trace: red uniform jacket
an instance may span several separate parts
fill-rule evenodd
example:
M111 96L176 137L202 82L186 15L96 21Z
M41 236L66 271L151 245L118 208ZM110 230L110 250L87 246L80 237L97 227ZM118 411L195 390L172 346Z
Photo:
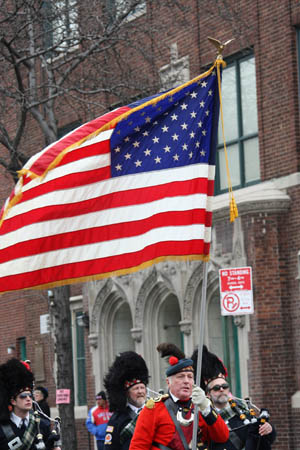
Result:
M139 416L130 446L130 450L158 450L153 444L153 441L167 446L172 445L173 450L178 450L183 449L182 442L175 439L175 446L174 443L174 438L176 435L176 428L163 401L161 400L151 405L146 404ZM229 431L223 419L213 411L208 416L204 417L199 413L199 428L201 429L203 442L208 442L213 441L222 443L227 441L229 437Z

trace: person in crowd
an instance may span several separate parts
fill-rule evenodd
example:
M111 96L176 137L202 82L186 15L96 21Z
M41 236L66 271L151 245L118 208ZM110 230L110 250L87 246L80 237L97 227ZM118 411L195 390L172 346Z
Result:
M213 409L210 401L200 387L194 385L194 376L193 361L189 359L173 344L163 343L156 348L160 351L162 357L169 356L169 366L166 370L168 393L157 398L148 400L138 419L133 437L130 446L130 450L170 449L177 450L187 450L191 447L194 419L194 407L196 403L199 409L197 432L197 447L207 448L212 441L223 443L228 440L229 432L227 427L222 418Z
M128 450L138 417L145 404L147 397L147 386L149 378L148 369L143 357L132 351L127 351L118 355L109 370L104 379L104 384L108 397L110 409L113 413L107 425L104 447L105 450Z
M208 351L207 347L203 345L201 380L201 385L205 390L216 410L224 420L230 431L229 438L226 443L221 443L213 442L211 446L212 450L239 450L243 449L250 450L269 450L276 437L275 427L269 421L269 415L267 410L263 409L257 414L249 402L234 397L230 391L230 386L227 380L227 369L219 358L214 354ZM197 364L197 349L192 356L195 368Z
M46 416L50 418L50 408L47 401L48 395L48 389L42 386L38 386L36 387L35 387L33 395L34 395L34 399L38 404L38 405L41 410Z
M61 450L59 441L60 437L55 431L51 431L49 422L40 417L39 412L33 412L33 387L34 377L28 364L15 358L12 358L0 366L0 450L17 449L35 450L38 449L49 449Z
M97 450L103 450L107 424L112 414L109 410L105 392L102 389L96 396L96 406L92 407L89 411L88 416L86 422L86 426L89 432L95 436L97 444Z

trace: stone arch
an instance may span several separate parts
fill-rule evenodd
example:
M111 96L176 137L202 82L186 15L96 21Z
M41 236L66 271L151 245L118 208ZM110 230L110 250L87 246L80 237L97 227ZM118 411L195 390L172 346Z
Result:
M137 329L142 329L143 325L144 315L144 311L145 305L148 300L149 296L153 299L153 295L158 295L161 293L161 289L167 288L171 292L175 292L174 286L170 280L166 275L159 271L154 266L149 275L143 282L138 293L136 302L134 318L134 324Z
M145 302L149 294L154 287L157 282L157 271L155 267L154 266L149 275L143 282L140 288L139 292L137 296L135 311L135 327L138 329L142 330L143 322L143 316L144 312Z
M183 305L183 320L181 324L182 330L184 334L185 346L186 355L191 355L199 340L200 312L202 296L203 270L203 263L201 262L196 266L189 279L186 287ZM207 318L208 305L218 289L218 275L211 265L209 265L208 269L205 313ZM208 343L208 339L207 326L204 335L204 343Z
M119 310L126 305L128 305L132 323L132 311L125 292L119 284L112 279L108 279L98 292L95 299L91 314L89 341L91 349L93 362L94 372L97 386L97 388L103 388L98 380L103 380L103 376L107 371L115 356L114 353L114 338L113 329L114 321ZM130 333L130 326L127 333Z
M177 317L178 322L180 322L181 314L181 310L179 300L173 285L167 275L157 270L157 268L153 268L150 274L144 281L139 291L136 304L135 325L141 336L141 341L140 350L149 365L149 371L151 375L150 388L158 389L161 382L160 373L160 367L161 363L159 354L156 350L156 346L160 343L161 334L159 330L161 319L160 314L164 314L164 306L169 305L173 305L172 309L173 317Z
M203 274L203 264L201 261L196 267L189 279L186 287L183 304L183 320L187 322L192 323L193 311L193 304L196 292L200 282L202 282Z
M125 301L119 301L115 308L112 310L112 314L110 316L110 320L108 320L109 329L108 334L112 336L111 349L111 355L114 357L121 352L130 350L135 351L135 346L134 341L132 337L131 332L133 325L132 316L128 302L124 300Z
M200 311L202 298L202 292L203 276L202 276L194 292L194 297L192 303L192 318L193 340L193 344L194 348L198 343L199 339L200 315ZM219 289L218 273L213 270L208 270L207 283L206 297L205 314L205 318L204 343L208 345L209 337L207 323L209 306L212 299L218 291Z

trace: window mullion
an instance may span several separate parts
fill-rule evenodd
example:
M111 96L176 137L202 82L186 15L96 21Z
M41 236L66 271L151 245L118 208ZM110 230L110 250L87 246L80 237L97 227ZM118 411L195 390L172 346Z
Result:
M238 115L237 113L238 123L238 146L239 150L240 168L240 175L241 179L240 180L241 186L245 186L245 178L244 155L244 147L242 139L243 133L243 122L242 103L241 82L240 65L239 61L235 61L236 73L236 79L237 101L237 107Z

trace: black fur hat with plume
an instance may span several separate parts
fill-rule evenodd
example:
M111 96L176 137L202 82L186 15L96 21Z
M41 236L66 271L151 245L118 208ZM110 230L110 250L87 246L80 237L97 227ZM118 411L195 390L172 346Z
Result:
M214 379L219 378L226 378L228 374L226 368L221 360L213 353L209 351L205 345L203 345L202 356L201 375L201 379L200 384L201 388L205 390L208 383ZM195 377L196 377L197 364L198 354L198 349L195 349L193 353L191 358L193 362Z
M110 411L123 411L126 409L127 401L127 393L128 389L136 384L142 383L147 386L149 379L148 369L145 361L140 355L133 351L127 351L119 354L115 359L104 378L104 384L108 397Z
M0 365L0 421L5 421L9 420L11 409L11 405L10 400L15 397L24 390L28 390L32 391L33 387L34 377L32 373L28 364L19 360L15 358L11 358L5 363Z
M171 343L162 343L157 346L157 349L162 357L169 357L169 366L166 371L166 375L167 377L183 371L194 371L193 366L193 361L186 358L184 353L175 345Z

